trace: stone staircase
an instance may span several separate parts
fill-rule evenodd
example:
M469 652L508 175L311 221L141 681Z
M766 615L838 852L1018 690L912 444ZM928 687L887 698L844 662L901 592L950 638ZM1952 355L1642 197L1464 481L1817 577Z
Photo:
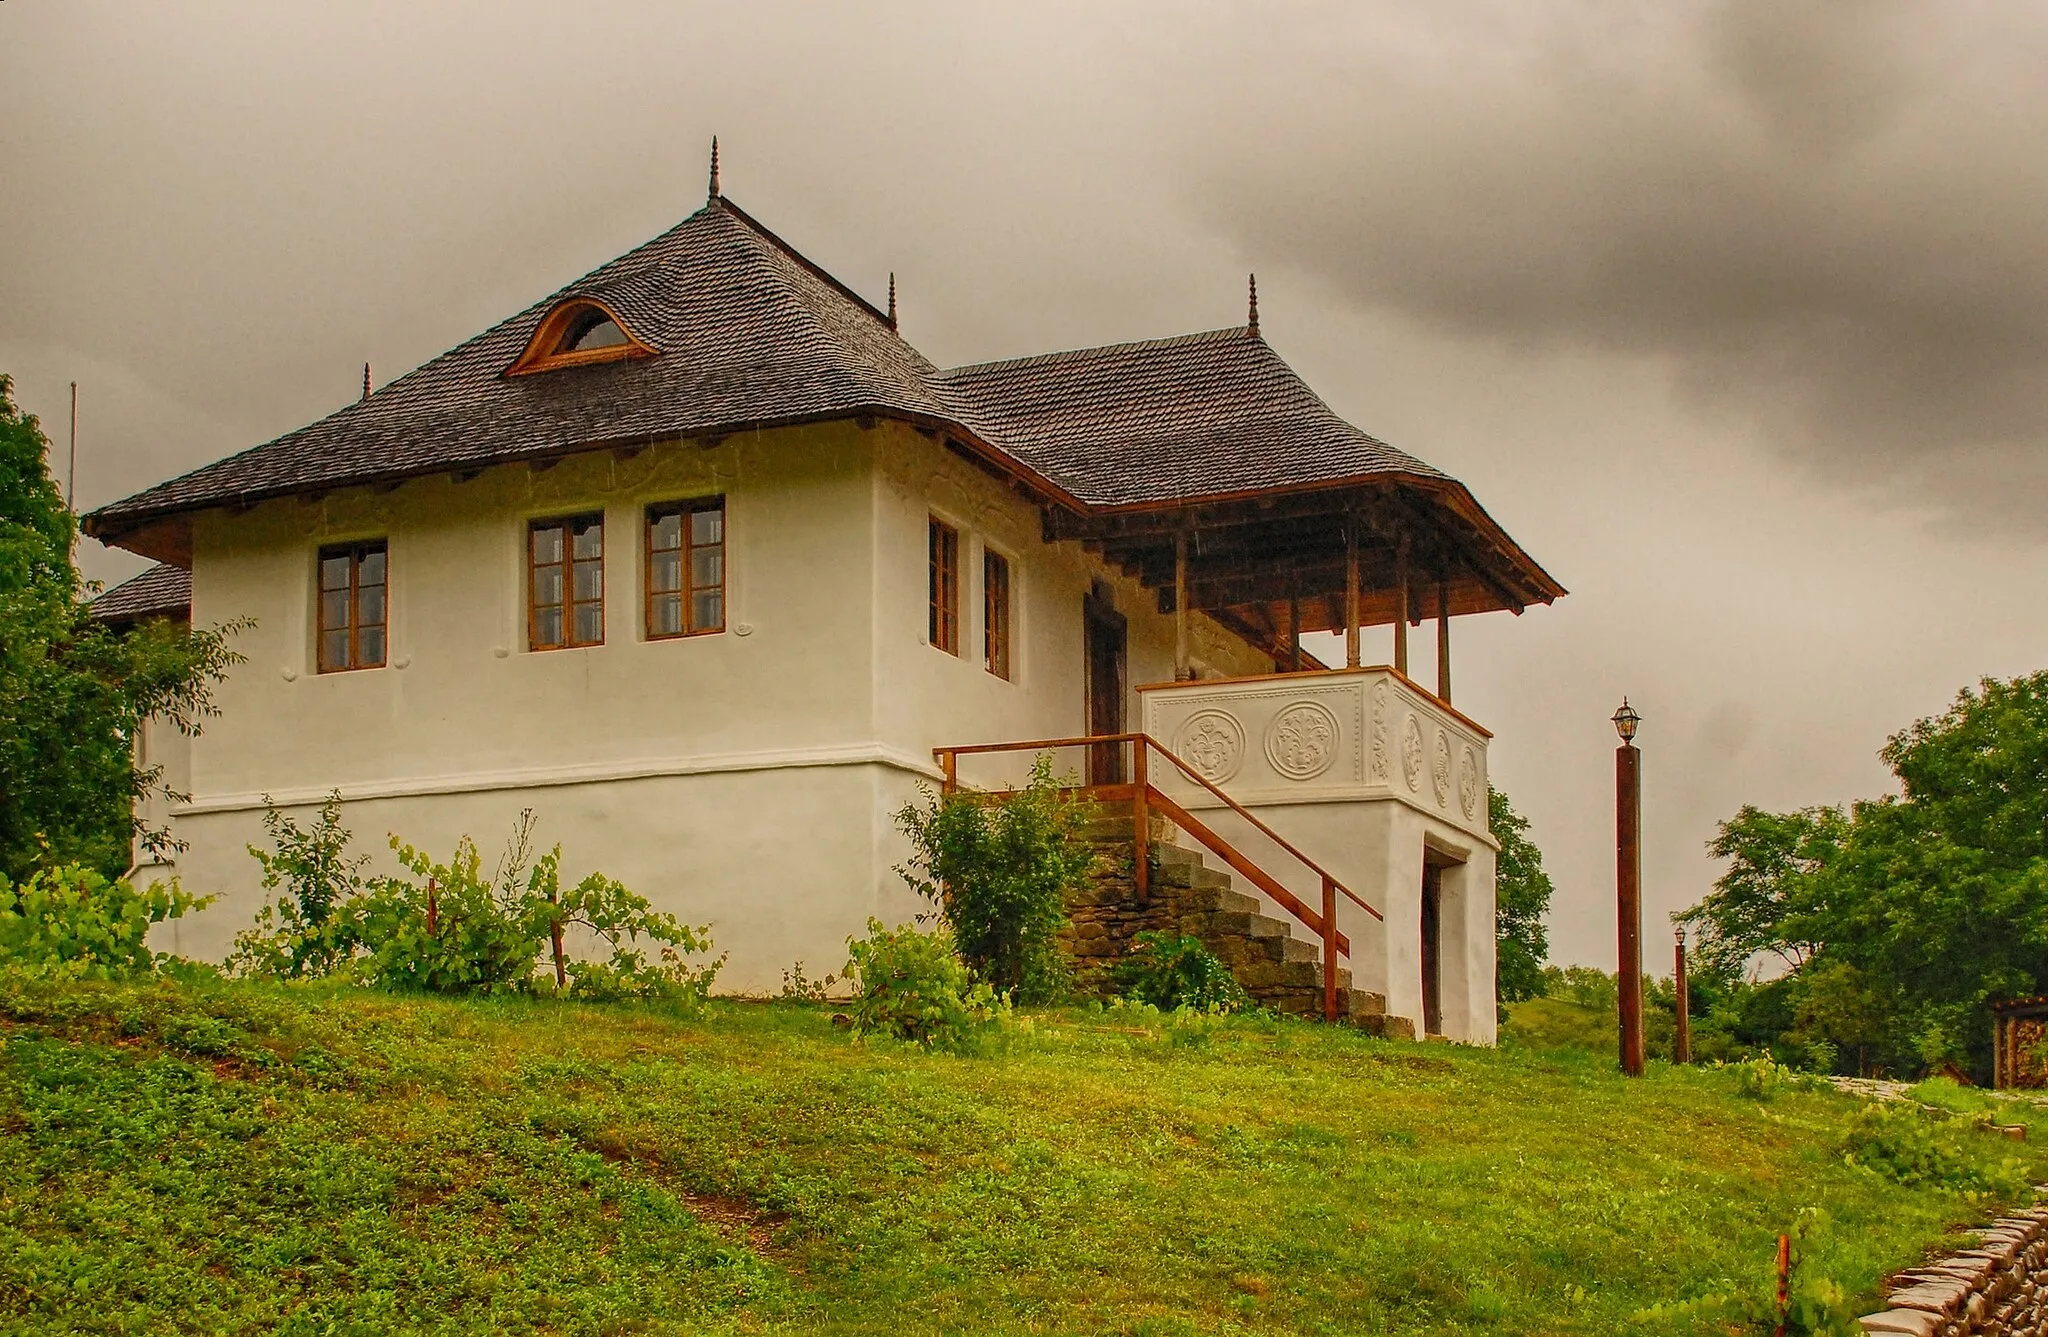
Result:
M1135 936L1142 931L1176 932L1197 937L1227 966L1256 1003L1281 1013L1320 1016L1323 1003L1321 942L1295 933L1300 924L1266 914L1260 898L1235 890L1231 875L1208 866L1200 852L1177 844L1178 830L1155 815L1148 838L1152 862L1147 895L1140 900L1133 880L1134 844L1130 810L1105 807L1088 825L1085 833L1099 857L1086 889L1070 902L1066 944L1075 959L1077 984L1083 992L1108 992L1107 972L1130 951ZM1351 970L1341 966L1338 972L1339 1019L1377 1034L1413 1038L1413 1022L1386 1014L1383 995L1351 988Z

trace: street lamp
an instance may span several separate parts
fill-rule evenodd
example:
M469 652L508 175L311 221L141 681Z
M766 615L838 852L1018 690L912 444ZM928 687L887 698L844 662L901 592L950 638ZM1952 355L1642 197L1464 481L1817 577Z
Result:
M1642 718L1625 699L1612 720L1622 741L1616 755L1619 1061L1623 1073L1630 1076L1641 1076L1644 1069L1642 1005L1640 805L1640 754L1632 742Z
M1675 971L1674 975L1676 1010L1675 1017L1674 1062L1681 1064L1691 1063L1688 968L1686 930L1682 923L1675 926Z

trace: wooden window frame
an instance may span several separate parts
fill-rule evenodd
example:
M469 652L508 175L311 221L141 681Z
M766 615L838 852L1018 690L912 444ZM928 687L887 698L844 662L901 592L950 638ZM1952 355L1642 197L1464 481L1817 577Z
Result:
M1004 681L1014 681L1014 564L1006 554L983 545L983 601L984 662L988 673Z
M543 318L524 350L504 374L513 377L572 367L599 364L657 355L657 350L639 338L615 310L605 303L591 298L572 298L558 305ZM596 349L557 351L566 331L583 315L592 311L615 324L625 338L624 343Z
M729 619L729 513L724 495L650 503L643 509L643 632L647 640L672 640L724 633ZM654 581L654 560L658 552L672 551L654 547L655 523L670 513L683 517L679 545L680 587L674 591L656 591ZM720 578L716 585L696 585L693 554L716 547L720 554ZM674 595L680 599L682 630L674 632L656 631L656 598ZM695 544L691 516L714 511L720 514L720 538L716 544ZM697 596L715 590L719 596L720 617L717 625L700 627L694 622Z
M348 672L386 667L390 656L391 570L387 539L380 538L324 545L317 550L315 573L315 657L318 674ZM326 562L344 557L350 562L346 627L329 627L326 622L324 572ZM368 623L361 618L362 567L364 558L374 552L384 557L383 579L377 587L383 589L383 619ZM325 647L328 632L346 630L349 662L337 664L329 662ZM363 630L373 626L383 631L382 652L374 661L363 659L360 642Z
M956 657L960 655L960 617L959 562L960 529L933 514L928 519L928 644Z
M529 519L525 528L523 558L526 570L526 607L529 652L597 648L605 643L607 590L605 516L601 510ZM576 606L594 601L575 599L574 570L576 563L574 526L594 521L599 529L598 555L599 591L595 602L598 609L598 634L595 640L577 640L575 629ZM538 573L549 566L561 569L563 598L559 605L543 605L534 601ZM558 527L564 530L562 556L552 563L536 562L533 543L536 531ZM538 610L555 606L562 610L562 641L550 645L538 641Z

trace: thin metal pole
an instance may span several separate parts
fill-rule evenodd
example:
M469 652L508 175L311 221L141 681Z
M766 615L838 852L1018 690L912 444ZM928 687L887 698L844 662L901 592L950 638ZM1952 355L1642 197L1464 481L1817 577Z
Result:
M1680 927L1676 934L1675 959L1675 990L1676 1012L1675 1062L1682 1064L1691 1063L1688 969L1687 953L1684 930Z
M68 506L76 515L77 511L75 487L77 452L78 400L78 383L74 381L70 383L71 399L71 408L68 470L65 497Z
M1642 1014L1640 807L1640 752L1631 743L1623 742L1616 753L1617 830L1618 979L1621 1069L1627 1076L1641 1076L1644 1069Z

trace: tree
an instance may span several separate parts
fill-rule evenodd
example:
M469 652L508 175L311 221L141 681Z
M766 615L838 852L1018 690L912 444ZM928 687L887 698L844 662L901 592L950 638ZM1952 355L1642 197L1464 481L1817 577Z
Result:
M1708 848L1713 856L1730 861L1728 869L1715 883L1715 890L1678 920L1698 933L1697 962L1703 971L1728 977L1744 975L1758 956L1773 955L1786 967L1796 969L1810 959L1821 944L1825 923L1826 875L1849 835L1850 819L1840 808L1817 806L1779 815L1746 805L1722 825Z
M161 850L171 846L167 833L143 829L135 815L135 800L161 784L160 768L138 769L132 743L144 720L161 716L190 735L213 709L209 690L239 658L226 641L239 624L195 632L157 622L117 634L90 616L91 587L71 562L76 522L48 471L48 444L35 417L21 412L13 400L11 378L0 374L0 875L21 883L39 866L79 862L117 876L128 864L133 841Z
M1496 993L1498 1003L1521 1001L1545 993L1544 967L1548 957L1547 935L1543 920L1555 888L1542 866L1542 853L1526 834L1529 823L1514 810L1506 794L1489 787L1490 828L1500 844L1496 875L1496 928L1497 940Z

